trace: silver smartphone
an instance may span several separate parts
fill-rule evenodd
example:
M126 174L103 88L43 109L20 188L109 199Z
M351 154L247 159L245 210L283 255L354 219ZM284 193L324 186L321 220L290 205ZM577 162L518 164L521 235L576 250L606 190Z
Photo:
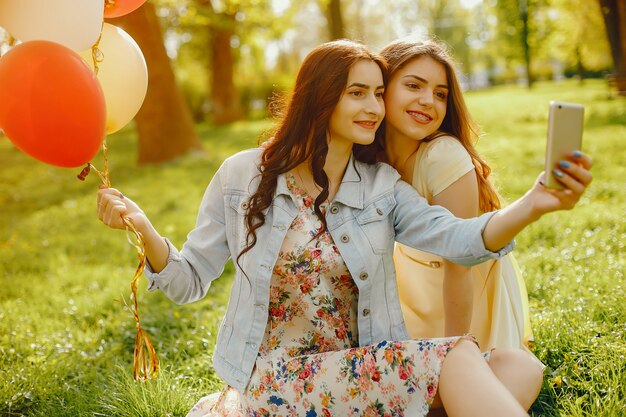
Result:
M549 108L548 132L546 154L545 168L546 176L546 186L552 188L563 189L561 183L557 180L552 172L558 162L565 159L565 155L575 150L581 150L584 114L584 107L582 104L551 101Z

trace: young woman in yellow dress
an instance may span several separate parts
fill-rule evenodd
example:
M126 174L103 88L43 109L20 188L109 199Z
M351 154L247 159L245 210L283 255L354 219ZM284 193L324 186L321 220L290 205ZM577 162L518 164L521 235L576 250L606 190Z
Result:
M474 148L478 135L478 129L466 107L452 60L443 44L430 40L417 42L400 40L391 43L380 52L389 64L389 80L385 95L386 114L384 134L384 160L396 168L404 180L410 183L431 204L444 206L458 217L468 218L500 208L499 198L488 178L491 169ZM483 350L499 347L527 347L532 336L529 319L528 300L525 284L512 254L469 268L455 264L435 255L397 244L394 257L402 310L409 333L413 338L436 337L469 333L475 336Z

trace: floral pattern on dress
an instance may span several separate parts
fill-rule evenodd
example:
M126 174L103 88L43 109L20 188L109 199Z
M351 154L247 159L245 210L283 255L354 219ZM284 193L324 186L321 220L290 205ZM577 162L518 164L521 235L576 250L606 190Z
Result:
M224 401L211 413L201 414L217 403L215 398L199 402L189 417L219 415L261 417L279 417L378 416L383 417L426 416L436 393L441 364L449 349L458 341L459 337L402 341L382 341L374 345L359 347L357 313L358 289L329 233L319 233L321 224L313 209L313 198L297 186L293 175L287 174L287 185L298 206L299 212L286 235L272 275L269 294L269 314L265 334L247 390L241 395L232 388L225 392L229 402Z

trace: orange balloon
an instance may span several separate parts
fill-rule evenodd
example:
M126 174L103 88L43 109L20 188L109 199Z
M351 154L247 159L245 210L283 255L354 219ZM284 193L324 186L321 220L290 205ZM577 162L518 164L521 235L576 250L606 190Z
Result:
M94 74L77 53L59 44L47 41L30 41L18 45L0 58L0 128L4 130L6 136L21 150L42 162L61 167L78 167L90 161L97 153L105 136L105 126L106 114L103 92Z
M104 18L113 18L122 16L130 13L139 8L147 0L104 0L105 5L104 14Z

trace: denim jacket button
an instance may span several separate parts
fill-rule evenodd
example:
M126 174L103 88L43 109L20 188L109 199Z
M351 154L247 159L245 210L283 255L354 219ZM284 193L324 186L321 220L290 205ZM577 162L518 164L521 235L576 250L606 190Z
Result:
M345 234L340 237L340 238L343 243L348 243L350 239L348 235Z
M241 203L241 207L243 210L247 210L248 206L248 203L244 201L244 202Z
M370 310L368 309L364 309L362 313L364 317L366 317L370 314Z
M338 213L339 210L337 206L336 205L332 205L334 206L331 206L330 211L333 215L334 214Z
M383 211L379 208L378 209L377 207L376 212L378 215L383 215Z
M359 276L360 279L363 280L367 280L368 278L368 273L366 272L361 272Z

